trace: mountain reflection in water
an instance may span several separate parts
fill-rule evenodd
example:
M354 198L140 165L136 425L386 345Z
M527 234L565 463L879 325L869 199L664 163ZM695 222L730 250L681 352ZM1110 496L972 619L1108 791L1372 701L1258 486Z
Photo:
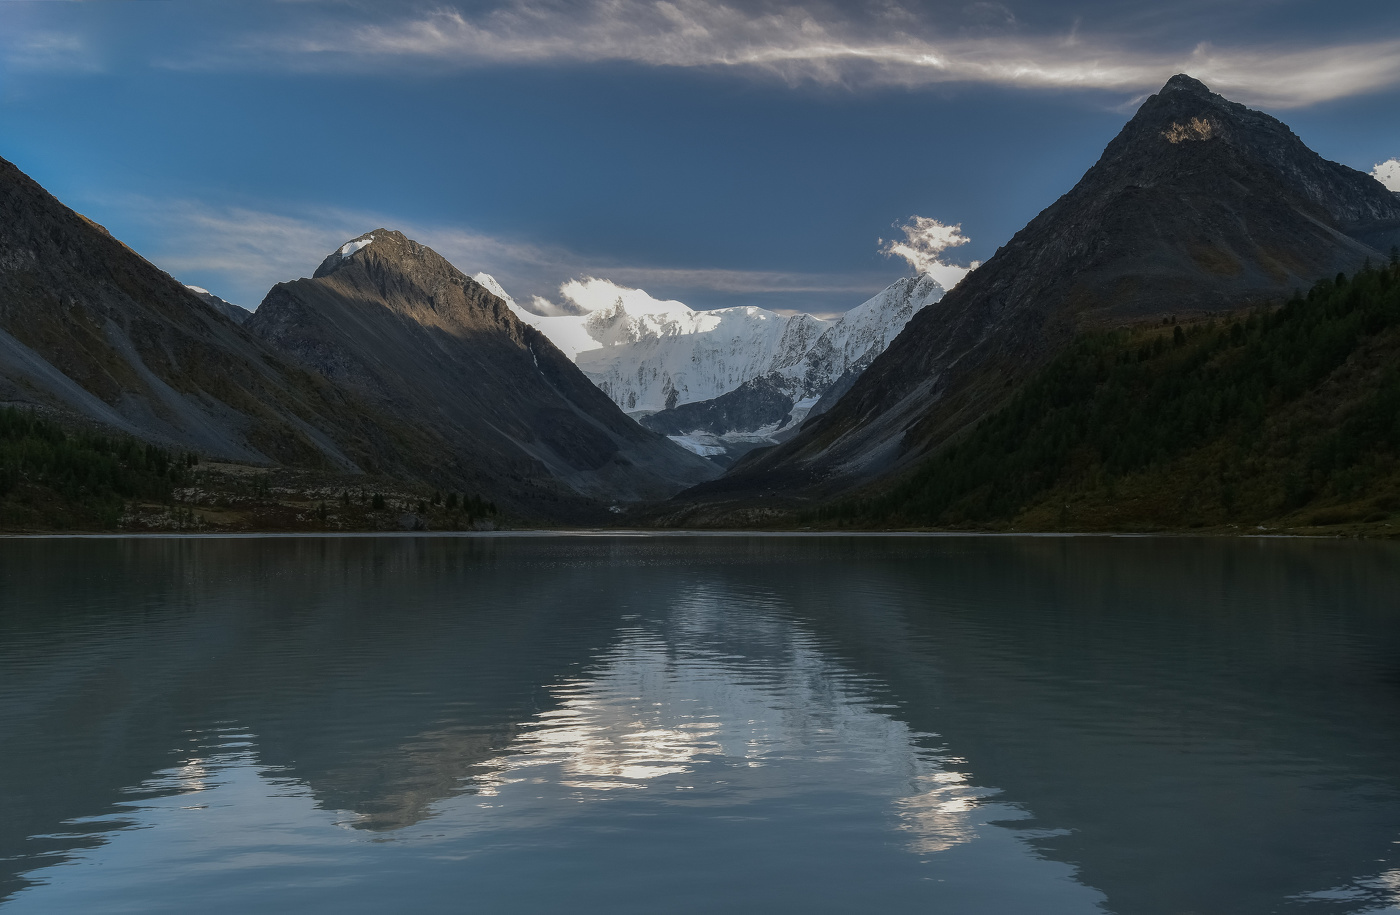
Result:
M1166 539L561 538L14 541L0 543L0 893L3 912L76 911L314 911L737 911L1182 912L1387 912L1400 901L1400 678L1400 552L1388 545Z

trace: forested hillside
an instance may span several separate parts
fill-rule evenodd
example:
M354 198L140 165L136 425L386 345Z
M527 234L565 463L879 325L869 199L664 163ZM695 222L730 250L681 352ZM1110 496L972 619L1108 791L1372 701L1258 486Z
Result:
M200 461L194 453L166 449L128 436L70 430L29 410L0 408L0 532L137 530L224 531L491 530L506 519L495 504L476 493L432 491L419 484L361 475L331 477L323 472Z
M171 502L173 487L183 485L196 458L191 454L180 454L125 436L67 432L56 424L27 411L8 408L0 411L0 529L39 527L63 529L109 529L117 527L127 500L139 499L160 503Z
M998 411L891 487L814 511L807 520L831 526L1100 530L1151 530L1231 526L1273 529L1365 525L1383 533L1400 511L1400 268L1393 254L1389 265L1327 280L1279 307L1196 323L1135 326L1084 336L1034 376Z

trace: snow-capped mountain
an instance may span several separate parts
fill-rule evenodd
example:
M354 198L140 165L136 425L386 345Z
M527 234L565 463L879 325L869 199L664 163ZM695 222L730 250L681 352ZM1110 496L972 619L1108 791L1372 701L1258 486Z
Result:
M861 370L890 344L916 312L940 299L945 291L941 284L927 273L897 281L867 301L849 310L822 333L798 363L779 372L790 381L792 394L799 400L819 398L848 372Z
M656 300L641 290L625 289L603 280L591 279L566 285L562 291L585 314L543 317L515 307L515 314L544 333L623 409L632 413L663 410L682 404L710 399L733 390L749 379L795 366L831 323L803 314L787 317L757 307L738 307L699 312L676 300ZM484 273L476 278L489 289L500 284Z
M893 340L916 312L943 297L943 287L927 274L898 281L827 327L799 361L749 380L722 396L638 417L641 424L668 435L686 448L726 464L752 449L779 442L794 434L808 416L824 411L852 386L856 378Z
M716 458L770 443L797 426L828 391L845 387L887 346L917 311L942 297L943 287L929 275L901 279L833 322L805 314L785 316L753 306L697 311L676 300L656 300L644 292L593 279L566 284L560 291L583 315L543 316L521 309L488 273L474 278L509 304L518 317L540 330L616 403L648 427L667 434L695 452Z

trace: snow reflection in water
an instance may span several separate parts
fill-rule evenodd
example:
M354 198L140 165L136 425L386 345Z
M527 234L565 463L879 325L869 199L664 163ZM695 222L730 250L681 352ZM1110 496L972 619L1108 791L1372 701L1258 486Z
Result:
M469 766L470 772L418 817L422 807L407 793L402 813L326 809L294 772L259 761L256 735L224 728L197 738L198 752L129 790L117 816L76 821L70 825L101 837L102 845L68 855L71 865L101 864L104 891L139 894L151 860L183 876L223 868L249 881L290 864L340 872L328 882L355 881L344 872L374 867L365 857L367 844L383 851L387 843L457 861L506 833L525 843L556 833L567 821L586 826L597 819L589 811L627 796L643 804L693 815L729 816L750 807L764 820L808 795L839 796L865 810L887 810L887 830L907 836L907 849L924 857L973 841L988 819L1016 820L1025 814L1010 806L982 807L992 790L975 787L957 767L962 761L930 748L932 739L883 712L872 683L835 663L815 638L758 601L697 591L651 623L622 630L620 640L586 673L551 686L538 714L515 729L515 736L498 754ZM82 905L83 888L42 867L29 875L38 884L9 902L20 912L37 902ZM449 757L462 745L424 735L424 744ZM383 797L396 793L391 772Z
M717 778L700 772L708 765L723 770L728 803L795 794L833 778L847 781L843 789L885 796L915 852L928 855L974 839L981 801L997 792L970 784L964 774L951 768L963 761L929 748L936 735L919 734L882 711L869 682L836 665L814 638L785 620L753 614L736 619L715 610L737 606L752 611L755 602L696 592L683 601L667 627L625 630L622 642L590 673L550 689L556 707L525 724L519 737L470 780L468 792L495 798L513 786L557 785L577 801L597 800L606 792L622 789L690 790L713 786ZM1005 807L996 812L999 820L1022 818L1021 812ZM752 771L780 765L781 774ZM748 654L734 650L741 642Z
M1349 913L1356 915L1383 915L1387 913L1400 913L1400 870L1387 870L1375 876L1355 880L1351 885L1302 894L1292 897L1291 902L1305 905L1310 903L1344 905Z

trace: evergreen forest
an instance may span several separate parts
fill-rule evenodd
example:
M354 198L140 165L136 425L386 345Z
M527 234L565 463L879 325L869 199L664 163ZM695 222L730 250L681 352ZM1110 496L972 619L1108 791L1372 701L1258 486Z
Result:
M1400 523L1400 266L1392 255L1391 264L1325 280L1279 307L1189 323L1126 327L1086 334L1031 377L1006 403L962 438L936 453L892 486L822 508L803 519L823 526L1070 530L1155 530L1193 528L1283 529Z

